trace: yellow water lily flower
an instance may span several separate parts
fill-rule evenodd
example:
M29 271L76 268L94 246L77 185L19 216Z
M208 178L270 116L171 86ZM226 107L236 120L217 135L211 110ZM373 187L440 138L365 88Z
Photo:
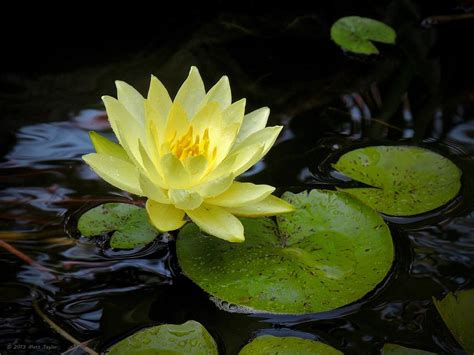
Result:
M92 131L91 138L97 153L82 156L86 163L107 182L125 191L148 198L146 207L150 220L156 228L162 231L176 230L186 223L185 214L205 232L231 242L240 242L244 240L244 229L237 216L253 217L275 215L292 211L293 206L271 194L275 187L234 181L237 176L245 172L263 157L274 143L282 126L265 127L270 112L266 106L245 115L245 99L232 103L228 77L224 76L206 93L204 85L197 68L192 67L187 78L172 101L165 87L156 77L152 76L147 98L143 98L141 94L128 84L116 81L118 99L107 96L103 97L111 126L120 144L114 143Z

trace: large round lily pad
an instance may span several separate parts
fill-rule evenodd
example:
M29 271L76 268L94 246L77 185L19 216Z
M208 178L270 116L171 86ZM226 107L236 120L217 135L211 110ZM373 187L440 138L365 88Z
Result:
M474 353L474 289L470 289L447 294L442 300L434 299L434 303L443 320L453 335L468 353Z
M244 225L246 240L239 244L222 241L202 233L196 225L190 223L181 230L177 243L177 251L179 262L185 274L207 292L219 299L258 311L277 313L298 314L331 310L356 301L373 289L387 274L391 266L394 254L392 239L388 228L378 213L348 194L340 192L312 190L298 194L286 193L282 197L295 206L297 211L278 217L278 224L267 218L241 220Z
M202 325L195 321L188 321L180 325L166 324L152 327L139 331L115 344L109 350L108 354L115 355L128 354L126 355L165 354L186 355L190 354L197 355L218 355L217 345L212 337Z
M110 243L113 248L128 249L145 245L154 240L158 233L152 225L148 221L147 213L145 209L131 204L121 203L106 203L91 209L84 213L79 219L78 224L78 228L82 235L88 237L97 236L109 232L113 232Z
M455 164L441 155L426 149L412 146L372 146L351 151L344 154L333 167L351 178L371 186L367 187L343 189L344 191L353 195L373 208L385 214L397 216L408 216L423 213L439 207L447 203L457 195L461 186L461 171Z
M395 344L385 343L381 353L383 354L381 355L435 355L435 353L430 352L418 349L405 347L400 345Z
M277 337L269 335L265 335L256 338L244 347L239 353L239 355L253 355L257 354L274 355L292 355L296 354L301 355L339 355L343 353L323 343L311 340L294 337Z

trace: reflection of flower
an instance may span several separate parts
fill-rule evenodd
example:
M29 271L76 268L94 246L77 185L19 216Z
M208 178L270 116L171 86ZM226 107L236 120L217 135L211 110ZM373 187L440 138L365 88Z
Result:
M185 214L205 232L232 242L244 241L244 231L241 223L235 216L253 217L274 215L292 211L292 206L271 194L274 190L272 186L238 182L233 179L247 170L265 155L274 143L282 127L265 127L269 113L269 108L261 108L244 116L245 98L231 104L231 93L228 79L224 76L206 93L198 68L192 67L188 77L182 85L173 102L165 88L157 78L152 77L148 96L145 100L134 88L123 82L117 81L118 100L107 96L103 97L111 125L120 144L113 143L92 131L91 138L97 152L83 157L99 176L116 187L148 198L146 207L151 221L161 232L179 229L185 222Z

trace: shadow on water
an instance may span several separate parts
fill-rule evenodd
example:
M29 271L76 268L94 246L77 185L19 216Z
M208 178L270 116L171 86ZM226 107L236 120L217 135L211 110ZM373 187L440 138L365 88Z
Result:
M102 350L120 338L150 324L181 323L192 318L202 323L216 339L223 353L234 354L253 337L264 334L289 335L322 340L347 353L377 353L385 341L442 353L461 353L461 349L442 322L433 305L432 297L442 297L446 292L473 286L474 258L474 162L474 82L470 76L473 61L450 40L472 28L469 20L421 27L422 20L428 16L466 11L458 2L442 8L418 5L406 0L355 8L345 2L338 8L329 4L321 5L319 11L305 15L275 11L255 18L243 14L213 13L203 22L192 22L170 37L132 44L126 41L123 51L96 63L78 60L55 67L61 58L52 58L46 69L23 73L18 69L0 76L2 116L0 178L0 239L30 259L22 259L4 247L0 249L2 271L0 289L0 349L14 345L21 351L36 350L41 353L65 351L72 345L48 326L33 305L79 341L90 341L89 346ZM74 223L80 211L109 201L143 202L102 182L81 160L81 156L92 151L87 131L94 130L113 138L99 99L104 94L114 95L113 80L124 79L144 93L151 73L156 74L174 93L191 65L197 65L208 85L224 74L230 75L234 98L247 97L248 110L267 105L272 108L271 124L284 123L285 129L268 156L240 179L277 186L279 192L350 185L329 166L342 152L356 147L377 144L415 144L425 146L452 159L463 171L463 190L454 201L428 214L407 218L386 217L395 239L397 258L391 274L374 292L355 303L331 312L298 316L232 313L231 305L218 307L202 290L181 275L174 253L174 235L167 235L145 247L126 251L111 250L106 238L93 240L78 236ZM329 25L339 17L355 13L381 19L395 26L400 37L396 48L381 46L383 55L371 59L347 55L328 40ZM308 46L319 49L308 52ZM90 53L79 53L81 59Z

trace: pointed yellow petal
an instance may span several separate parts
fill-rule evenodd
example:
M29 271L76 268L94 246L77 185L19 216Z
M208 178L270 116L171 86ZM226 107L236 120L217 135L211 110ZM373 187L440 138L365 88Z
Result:
M147 99L154 110L156 110L161 116L165 118L167 117L172 104L172 101L167 90L161 82L156 77L152 75L149 89Z
M221 110L225 110L231 103L232 98L231 95L231 91L229 83L229 80L227 76L222 76L220 80L208 91L203 102L206 103L214 102L218 103Z
M116 81L117 93L118 99L126 109L134 118L139 124L143 126L144 122L144 99L142 95L134 88L128 84L122 81Z
M182 163L176 156L171 153L168 153L162 157L160 162L161 168L163 172L163 176L167 185L171 188L179 189L181 188L185 188L189 186L190 177L188 173L184 167Z
M164 140L167 116L162 116L160 112L153 107L149 100L145 100L145 124L147 145L148 145L150 150L153 149L158 154L158 149ZM150 154L153 158L157 158L155 153Z
M83 160L103 179L114 186L123 190L139 195L143 195L139 183L139 174L137 168L133 165L125 161L109 155L93 153L82 156Z
M146 175L140 174L139 179L139 183L144 196L148 198L164 204L169 204L170 202L167 191L159 186L153 183Z
M141 169L143 174L147 176L152 182L154 184L166 189L168 186L164 179L160 170L157 170L161 167L153 163L153 162L141 143L139 143L139 149L143 164Z
M223 208L215 206L211 206L203 204L200 208L190 211L186 210L186 213L191 219L197 225L205 232L216 237L232 242L241 242L245 240L244 233L244 229L240 221L234 216Z
M213 198L206 199L206 204L217 205L223 207L237 207L258 202L264 199L272 193L275 189L274 187L267 185L257 185L250 183L243 183L234 181L230 188L221 194Z
M93 131L92 130L89 134L92 142L97 153L105 154L106 155L110 155L130 163L128 156L124 149L118 144L111 141L99 134Z
M166 123L165 133L164 140L169 141L174 137L180 137L188 130L189 126L189 122L187 114L183 107L178 102L174 102L171 107Z
M240 100L227 107L227 109L223 111L223 120L225 124L234 123L238 123L240 128L240 126L244 118L246 103L246 99L244 98Z
M168 195L171 203L176 207L180 209L193 210L201 206L203 199L198 193L193 191L182 189L172 189L168 191Z
M265 128L271 110L267 107L263 107L251 112L244 116L242 124L236 140L236 144L238 144L252 134Z
M102 98L106 108L110 124L121 145L128 154L129 158L141 164L138 148L138 140L145 141L145 136L144 127L141 126L125 108L119 101L114 98L107 96L103 96Z
M204 198L209 198L217 196L221 194L229 188L232 184L233 178L234 180L234 176L231 172L231 174L227 174L206 182L193 188L193 190L197 192Z
M237 216L248 217L252 217L271 216L294 211L294 207L287 202L279 198L272 195L270 195L262 200L258 202L238 207L226 208L229 212Z
M193 133L202 136L205 130L208 129L211 140L219 134L219 129L221 125L222 121L222 111L219 107L218 103L214 102L210 102L202 107L191 120L191 124L193 127Z
M184 211L180 210L169 204L162 204L158 202L148 199L146 205L146 207L150 221L158 230L163 231L170 231L178 229L183 226L186 222L184 218Z
M206 93L204 85L201 77L197 68L193 66L191 67L189 75L180 88L175 98L174 102L178 102L184 109L187 112L189 120L193 117L204 98Z

